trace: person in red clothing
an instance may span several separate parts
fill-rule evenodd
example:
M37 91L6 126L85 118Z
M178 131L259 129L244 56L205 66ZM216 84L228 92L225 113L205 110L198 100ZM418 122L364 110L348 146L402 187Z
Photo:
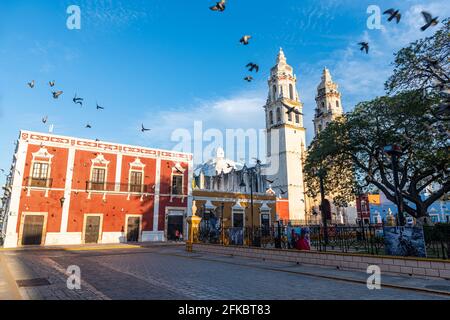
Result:
M297 246L296 244L297 249L302 250L310 250L310 246L308 241L305 236L305 234L303 231L298 241L297 242Z

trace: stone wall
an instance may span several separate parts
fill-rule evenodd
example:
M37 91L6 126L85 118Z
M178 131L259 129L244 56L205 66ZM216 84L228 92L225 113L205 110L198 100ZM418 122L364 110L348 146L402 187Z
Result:
M204 244L193 244L193 251L209 253L240 256L252 258L282 261L304 264L338 267L341 269L347 269L360 270L366 272L368 265L378 265L382 272L405 275L430 277L439 278L450 280L450 260L427 259L421 258L404 257L380 256L346 253L339 253L290 250L286 250L255 248L232 246L227 246Z

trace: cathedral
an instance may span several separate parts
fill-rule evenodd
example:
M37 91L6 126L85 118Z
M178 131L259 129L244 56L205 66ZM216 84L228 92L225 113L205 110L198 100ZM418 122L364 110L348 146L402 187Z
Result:
M280 48L275 65L271 68L268 80L268 96L264 106L266 135L266 160L264 164L258 162L256 170L257 174L254 182L246 181L245 185L254 185L254 190L264 193L266 190L277 197L277 211L281 219L290 221L295 224L319 223L321 218L312 216L313 209L319 213L317 199L309 199L305 193L306 189L303 168L307 153L306 132L303 121L303 105L296 87L297 79L293 69L288 63L284 51ZM247 177L244 173L246 169L245 165L226 159L223 149L219 147L216 157L197 168L194 172L194 179L196 187L202 190L229 192L239 192L243 180ZM338 85L333 82L329 69L325 68L320 82L317 88L314 121L314 135L318 134L327 127L330 122L343 115L343 110ZM345 209L337 208L332 204L333 222L338 223L354 223L353 219L349 220Z
M279 198L287 199L289 206L289 221L301 223L312 223L312 208L318 204L314 199L308 199L305 193L305 184L303 171L306 154L306 130L303 124L303 105L300 99L296 86L297 79L293 69L288 63L284 51L280 48L275 66L271 69L268 81L268 97L264 108L266 117L267 145L267 158L266 173L272 183L271 187ZM315 113L313 122L315 136L325 129L330 122L343 115L343 109L337 83L333 82L329 69L325 68L320 82L317 88ZM349 210L332 206L335 223L353 223L353 217L349 220Z

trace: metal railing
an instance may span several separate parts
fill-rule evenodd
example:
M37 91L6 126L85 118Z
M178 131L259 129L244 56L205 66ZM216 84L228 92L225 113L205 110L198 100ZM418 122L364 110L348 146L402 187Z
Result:
M149 193L150 190L152 190L149 185L141 184L116 183L112 182L106 182L86 181L86 191L94 191L113 192L115 191L133 193Z
M53 179L51 178L43 178L27 177L26 180L26 185L32 188L34 187L37 188L51 188L52 186Z
M325 237L325 230L323 226L308 226L272 226L269 228L253 227L237 228L209 228L199 227L193 231L193 243L207 243L223 245L233 245L253 247L287 249L298 249L302 250L302 239L295 235L292 235L292 230L298 230L298 228L307 228L308 245L307 250L326 252L359 253L361 254L382 255L386 255L385 248L383 226L379 225L347 226L331 226L327 227L327 237ZM450 224L444 226L424 227L425 242L427 257L430 258L449 259L450 255Z

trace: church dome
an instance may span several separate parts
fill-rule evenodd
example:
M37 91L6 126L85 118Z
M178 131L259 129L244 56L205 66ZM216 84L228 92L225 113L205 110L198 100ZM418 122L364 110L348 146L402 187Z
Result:
M199 165L194 171L194 173L197 177L202 171L205 176L213 176L218 175L222 173L226 174L234 170L240 170L245 166L242 164L225 158L225 153L223 148L219 147L216 151L216 156L203 164Z

